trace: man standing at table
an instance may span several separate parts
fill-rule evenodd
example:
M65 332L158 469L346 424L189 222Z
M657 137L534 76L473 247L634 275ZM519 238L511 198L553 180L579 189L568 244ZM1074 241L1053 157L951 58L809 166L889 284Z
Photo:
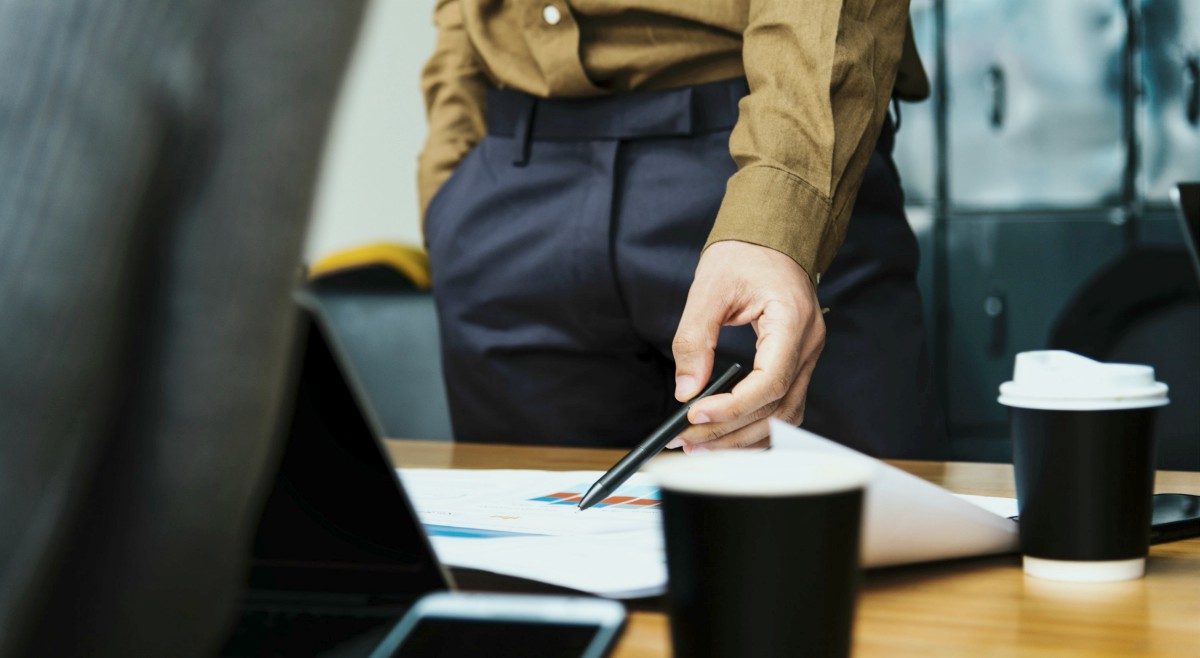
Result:
M420 194L443 340L443 358L455 436L461 440L629 446L682 402L700 391L716 367L738 361L754 369L730 395L715 396L691 408L692 426L672 444L687 451L765 445L768 416L781 417L864 451L881 456L939 457L944 440L932 388L915 279L917 244L903 216L902 196L890 157L892 126L885 122L891 97L921 98L928 84L907 33L907 2L751 0L537 0L437 0L438 41L423 78L431 132L420 160ZM828 345L821 307L830 307Z

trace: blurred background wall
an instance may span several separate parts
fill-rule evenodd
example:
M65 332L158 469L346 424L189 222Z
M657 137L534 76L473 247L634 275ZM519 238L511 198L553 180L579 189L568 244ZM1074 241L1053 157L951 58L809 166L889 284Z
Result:
M432 21L434 0L371 0L356 50L346 74L326 150L324 166L318 186L306 256L311 261L336 250L382 240L421 244L416 184L416 159L426 134L424 106L419 84L422 65L433 49L436 33Z
M1200 0L913 0L912 12L919 48L935 85L933 100L902 106L896 158L904 180L910 216L924 251L921 278L940 386L957 458L1008 462L1006 410L996 403L997 386L1008 378L1017 351L1086 344L1096 357L1152 363L1171 387L1173 403L1165 413L1159 441L1200 470L1200 307L1195 278L1177 282L1182 237L1168 197L1173 182L1200 178ZM415 161L426 131L418 74L433 45L432 0L373 0L335 119L307 251L310 260L348 246L382 240L420 244L415 183ZM1088 298L1088 289L1106 274L1126 283L1123 289Z

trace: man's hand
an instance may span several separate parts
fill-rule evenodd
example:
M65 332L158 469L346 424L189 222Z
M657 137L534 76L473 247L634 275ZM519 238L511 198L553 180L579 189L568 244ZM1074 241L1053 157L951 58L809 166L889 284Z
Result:
M723 241L710 245L701 256L672 347L676 363L676 398L683 403L698 394L711 376L719 331L722 326L752 324L757 336L753 370L728 394L715 395L698 402L688 411L692 426L671 442L667 447L683 447L686 453L742 447L764 447L769 445L768 417L777 417L797 425L803 417L807 387L825 339L825 325L812 282L803 269L787 255L769 248L739 241Z

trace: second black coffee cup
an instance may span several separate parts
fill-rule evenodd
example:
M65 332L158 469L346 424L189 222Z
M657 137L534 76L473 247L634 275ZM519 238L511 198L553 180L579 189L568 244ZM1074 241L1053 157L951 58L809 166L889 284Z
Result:
M1000 403L1009 406L1015 478L1020 516L1020 539L1024 570L1031 576L1057 580L1094 581L1126 580L1142 576L1148 551L1154 476L1153 428L1158 407L1167 404L1167 386L1155 380L1153 368L1141 365L1100 363L1065 351L1043 351L1018 354L1013 380L1002 385Z

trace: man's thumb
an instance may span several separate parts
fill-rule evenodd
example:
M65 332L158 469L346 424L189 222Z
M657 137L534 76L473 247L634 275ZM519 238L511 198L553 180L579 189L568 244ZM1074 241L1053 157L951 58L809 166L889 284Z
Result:
M672 350L676 365L675 381L676 385L675 396L678 401L685 402L698 394L711 375L713 365L714 351L719 333L720 325L716 323L709 323L690 315L686 309L672 344Z

